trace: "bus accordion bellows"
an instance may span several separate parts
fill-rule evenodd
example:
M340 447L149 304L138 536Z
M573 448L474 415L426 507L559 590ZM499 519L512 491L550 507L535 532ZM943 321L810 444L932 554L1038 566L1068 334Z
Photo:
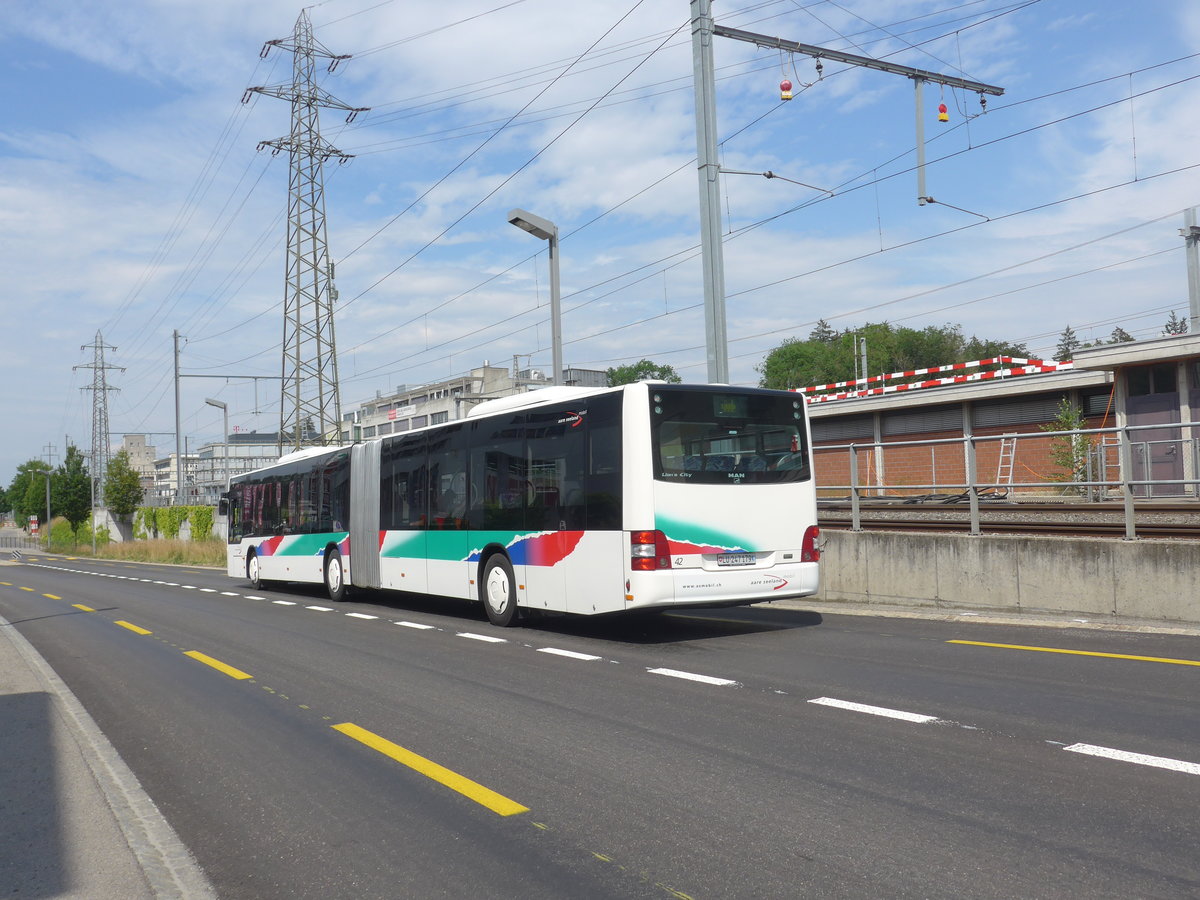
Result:
M528 610L588 615L668 608L732 606L814 594L818 586L819 536L805 399L796 393L724 386L642 382L608 389L550 388L477 404L464 419L341 447L312 448L287 455L269 467L232 478L223 502L228 512L228 574L258 586L277 581L323 583L334 601L356 587L479 600L495 625L512 625Z

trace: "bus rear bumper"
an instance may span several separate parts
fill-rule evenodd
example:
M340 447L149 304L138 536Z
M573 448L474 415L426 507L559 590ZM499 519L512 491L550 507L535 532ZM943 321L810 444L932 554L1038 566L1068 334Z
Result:
M689 568L630 573L626 602L626 610L674 607L739 605L806 596L817 593L819 585L819 563L795 563L764 568L733 569L717 571Z

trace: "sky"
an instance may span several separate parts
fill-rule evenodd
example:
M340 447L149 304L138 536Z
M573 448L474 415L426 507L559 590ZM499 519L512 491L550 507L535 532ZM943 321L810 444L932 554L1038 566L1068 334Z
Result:
M1181 1L1060 3L1044 0L715 0L717 24L1002 86L983 109L976 94L925 85L926 205L916 203L914 85L903 76L786 54L721 37L714 40L721 167L743 173L720 178L730 381L753 386L765 354L789 338L805 339L820 318L841 330L880 320L915 328L956 324L968 335L1026 345L1032 357L1050 357L1066 325L1085 341L1107 338L1118 325L1138 339L1158 336L1171 311L1188 315L1183 210L1200 202L1200 118L1193 98L1200 73L1200 8ZM674 367L686 381L707 381L689 3L685 0L621 0L607 5L540 0L328 0L306 8L316 40L332 54L351 54L332 72L317 68L319 87L346 107L370 107L349 124L339 109L321 110L321 136L351 159L324 167L328 239L339 295L334 313L343 411L384 392L464 374L483 364L551 369L547 244L507 224L507 210L522 206L560 227L564 362L599 370L648 358ZM61 463L68 442L90 453L97 344L103 343L110 434L147 433L161 456L175 449L174 332L180 334L180 416L189 451L221 437L222 413L205 399L227 403L231 431L278 429L279 389L267 380L280 374L289 159L258 144L290 133L291 103L246 89L292 84L292 54L264 42L291 38L302 7L282 0L126 0L119 4L5 0L0 23L0 263L6 277L0 333L0 485L33 457ZM779 81L792 80L794 100L780 101Z

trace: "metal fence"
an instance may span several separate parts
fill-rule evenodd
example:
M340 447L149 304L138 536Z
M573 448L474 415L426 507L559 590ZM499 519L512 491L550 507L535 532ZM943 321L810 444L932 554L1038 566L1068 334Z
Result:
M40 549L39 537L27 535L23 531L0 535L0 559L9 558L13 551L35 551Z
M980 498L1044 500L1054 496L1086 501L1123 500L1126 539L1136 539L1135 501L1139 499L1200 499L1200 423L1169 423L1071 431L1045 431L982 435L910 441L859 442L813 447L819 498L849 495L853 530L861 530L860 504L867 498L913 499L925 492L951 492L970 505L970 533L980 534ZM994 480L980 474L995 471Z

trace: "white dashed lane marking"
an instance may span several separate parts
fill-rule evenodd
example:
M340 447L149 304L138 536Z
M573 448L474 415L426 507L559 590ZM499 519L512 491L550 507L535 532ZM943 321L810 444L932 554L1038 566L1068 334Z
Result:
M596 661L602 658L599 656L554 648L539 648L536 652L546 653L583 661Z
M740 686L737 681L681 671L667 668L648 668L647 673L656 674L719 686Z
M1067 751L1141 765L1165 769L1195 775L1200 775L1200 764L1104 747L1082 743L1077 743L1063 748Z
M487 635L483 635L472 633L465 632L461 633L458 633L457 636L469 639L491 643L500 643L507 642L505 638L500 638Z
M920 724L937 721L937 717L933 716L851 702L825 697L821 697L807 701L810 703L838 708L851 711L916 723Z

